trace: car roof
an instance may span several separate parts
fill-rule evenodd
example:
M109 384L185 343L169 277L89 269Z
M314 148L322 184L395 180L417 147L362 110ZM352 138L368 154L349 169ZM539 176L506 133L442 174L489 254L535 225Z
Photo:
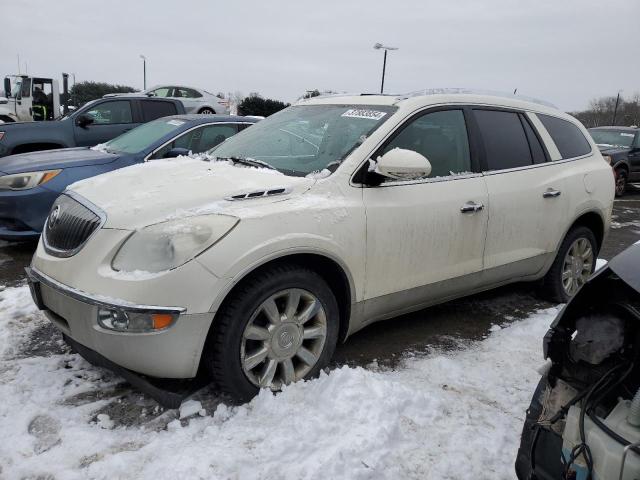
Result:
M564 117L572 119L571 116L561 111L551 104L540 100L506 93L481 91L477 93L471 90L463 89L430 89L404 94L384 95L376 94L340 95L319 96L299 101L297 105L304 104L308 105L319 104L385 105L403 107L418 107L443 104L470 104L514 108Z
M639 127L621 126L597 126L599 127L593 127L588 129L591 130L614 130L627 131L634 132L639 130L640 128Z
M196 124L213 123L257 123L258 119L240 116L222 115L213 115L191 114L180 114L178 115L163 117L161 119L174 119L186 121Z

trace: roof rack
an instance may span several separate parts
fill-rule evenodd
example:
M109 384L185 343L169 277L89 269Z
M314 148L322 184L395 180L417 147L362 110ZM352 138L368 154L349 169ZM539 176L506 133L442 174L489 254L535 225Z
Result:
M554 108L558 107L549 102L535 98L506 92L496 91L481 89L459 88L427 88L411 92L398 96L402 98L409 98L418 96L435 95L441 94L445 95L460 94L486 95L513 99L526 101Z

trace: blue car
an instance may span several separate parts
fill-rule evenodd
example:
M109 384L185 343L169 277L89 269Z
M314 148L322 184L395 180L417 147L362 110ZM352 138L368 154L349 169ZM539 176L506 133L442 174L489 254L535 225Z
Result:
M0 159L0 240L24 240L37 238L41 232L50 209L54 201L67 186L77 181L146 161L207 151L231 136L255 123L256 119L241 117L209 115L177 115L159 119L142 125L123 134L106 143L89 148L72 148L42 151L8 156Z

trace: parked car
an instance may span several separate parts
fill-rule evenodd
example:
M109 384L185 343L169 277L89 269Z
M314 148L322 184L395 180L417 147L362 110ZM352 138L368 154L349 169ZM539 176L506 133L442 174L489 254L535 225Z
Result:
M192 87L159 85L152 87L134 95L145 95L150 97L169 98L178 100L182 102L187 113L208 114L229 114L229 106L226 100L220 98L205 90ZM104 97L122 96L130 94L108 94Z
M37 303L60 330L92 360L152 377L190 378L205 370L223 391L245 401L263 388L278 389L288 383L314 376L328 364L337 343L370 323L511 282L542 279L547 293L557 301L567 301L589 277L610 224L614 193L613 173L580 122L556 109L521 100L469 94L436 94L411 97L361 95L308 99L271 116L213 149L213 162L165 162L136 166L76 184L55 201L28 273Z
M0 157L22 153L79 146L91 146L108 141L141 124L166 116L185 113L182 103L176 100L139 97L99 99L88 103L58 120L46 122L19 122L2 124L0 128Z
M628 182L640 181L640 128L636 127L599 127L589 129L589 132L598 146L605 159L610 163L614 171L616 184L616 196L621 196L625 193Z
M549 362L534 394L526 417L516 464L518 479L554 480L559 479L638 479L640 475L640 306L640 243L631 247L616 257L602 270L598 271L559 314L544 338L544 356Z
M241 130L253 124L256 120L225 116L178 115L155 120L137 127L104 144L89 148L75 148L52 150L9 156L0 159L0 239L13 240L36 238L40 235L48 214L54 201L67 186L77 181L146 161L204 152L210 149Z

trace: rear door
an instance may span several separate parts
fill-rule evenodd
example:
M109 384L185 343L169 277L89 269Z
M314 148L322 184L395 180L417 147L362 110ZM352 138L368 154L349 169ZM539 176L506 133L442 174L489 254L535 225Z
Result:
M77 121L78 115L74 115L74 133L77 146L93 146L110 140L118 136L136 126L131 100L120 98L116 99L110 99L94 104L87 109L78 113L91 116L94 122L81 128Z
M631 178L629 179L636 181L640 180L640 130L638 130L635 135L635 139L629 154L629 161L631 169Z
M552 162L550 155L527 114L519 111L481 107L472 109L484 151L483 168L489 195L489 220L484 261L485 269L483 283L490 284L537 273L556 248L559 236L563 235L566 227L569 204L565 190L567 186L566 169L564 165Z
M141 113L142 124L162 117L175 115L179 113L174 102L155 99L150 99L146 100L144 99L139 101Z
M477 273L482 270L487 221L487 209L488 199L486 185L475 160L477 149L469 143L467 117L463 107L432 109L411 118L373 155L373 159L394 148L409 149L422 154L430 160L433 169L429 177L413 181L397 181L388 179L378 186L364 187L363 194L367 225L365 306L366 314L372 317L414 306L428 303L474 287Z

